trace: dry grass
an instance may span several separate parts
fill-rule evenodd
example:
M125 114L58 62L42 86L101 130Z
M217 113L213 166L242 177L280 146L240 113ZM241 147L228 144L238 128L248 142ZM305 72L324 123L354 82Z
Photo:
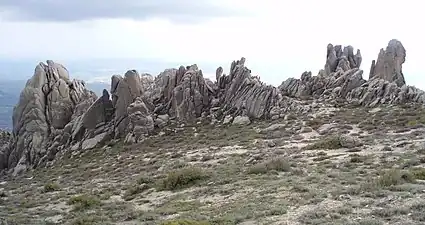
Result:
M59 184L52 182L48 182L50 183L46 183L44 187L44 190L42 191L46 192L50 192L59 191L60 189L60 188Z
M186 220L171 220L169 221L164 222L160 225L209 225L212 224L206 221L202 221Z
M272 171L283 172L289 172L291 169L291 165L289 161L285 159L281 158L276 158L278 159L272 159L265 162L256 164L252 166L248 169L248 173L251 174L264 174Z
M308 145L303 149L307 150L323 149L327 149L331 150L334 149L338 149L342 147L339 136L330 136L332 137L328 137L322 140L320 140L315 143Z
M177 132L167 130L165 136L153 136L144 143L126 147L120 143L112 144L106 149L97 149L76 154L67 154L50 168L40 168L16 178L0 177L0 218L11 224L103 224L224 225L247 224L343 224L354 225L421 224L425 222L425 192L425 165L423 144L425 139L425 129L408 121L418 121L423 112L421 108L382 107L380 111L371 114L367 108L346 108L316 115L300 115L290 116L274 123L284 124L280 129L262 134L256 131L273 125L271 121L255 122L246 127L231 126L188 126ZM341 148L340 135L347 132L364 142L364 146L348 149ZM336 122L337 127L328 133L321 135L306 127L316 128ZM267 141L279 144L261 145Z
M184 168L172 171L168 173L167 177L160 181L158 186L159 190L174 190L192 186L208 177L207 173L200 168L194 167L186 167L188 168Z
M73 205L74 206L74 210L78 211L79 210L86 210L99 205L101 204L100 200L94 196L86 195L77 195L79 196L74 196L69 199L68 202L69 205Z

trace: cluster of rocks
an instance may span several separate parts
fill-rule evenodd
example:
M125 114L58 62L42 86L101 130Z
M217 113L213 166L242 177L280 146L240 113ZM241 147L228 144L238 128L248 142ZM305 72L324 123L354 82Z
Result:
M9 145L0 149L0 159L4 159L0 162L0 169L11 168L15 168L16 173L26 169L27 165L31 165L35 166L48 160L53 159L56 153L61 150L65 144L71 140L73 135L72 131L73 125L77 123L86 110L93 104L96 99L94 92L87 90L83 81L74 80L70 80L68 71L61 65L49 60L47 64L41 63L35 68L34 75L27 82L25 88L21 91L20 99L13 112L13 136Z
M324 70L321 70L317 76L312 76L312 72L305 72L301 75L301 79L297 79L291 78L285 81L278 87L281 93L286 96L298 98L308 97L308 96L323 100L331 100L342 99L350 103L373 107L379 104L395 104L411 102L420 103L425 103L425 95L423 91L411 86L406 86L402 70L402 64L405 62L406 52L400 41L392 39L388 44L386 50L381 49L376 63L372 62L369 79L367 81L363 79L363 71L359 69L361 62L361 57L359 49L354 57L353 53L353 48L350 46L345 47L343 52L341 52L341 46L328 45L328 56Z
M54 159L59 152L86 150L101 146L113 140L123 140L127 143L137 143L172 123L194 123L200 120L215 123L228 123L247 124L256 119L276 119L284 117L288 112L305 113L312 110L312 105L301 104L302 99L309 98L327 101L339 100L369 106L388 103L425 102L424 92L405 84L402 69L406 54L405 50L399 41L391 40L386 49L380 52L377 61L372 63L369 80L362 79L363 71L359 69L362 61L360 50L355 54L352 46L328 45L325 67L314 77L311 72L304 72L299 79L291 78L285 81L277 88L263 83L259 78L251 75L251 71L245 66L245 58L232 62L229 74L223 74L222 66L217 69L215 82L205 78L196 64L176 69L166 69L155 77L132 70L127 71L123 76L117 75L111 76L111 91L105 90L99 98L92 92L86 89L84 82L69 79L68 71L61 65L52 61L38 65L32 78L28 81L14 110L13 119L13 133L0 132L0 170L9 169L16 174L30 167L44 166Z

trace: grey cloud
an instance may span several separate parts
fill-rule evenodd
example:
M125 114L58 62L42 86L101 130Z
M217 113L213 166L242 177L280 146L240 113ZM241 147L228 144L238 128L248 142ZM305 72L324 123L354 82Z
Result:
M6 20L23 21L50 21L67 22L111 18L115 19L122 18L140 20L151 18L163 18L179 22L196 22L215 17L235 15L243 15L235 9L228 9L212 4L213 0L0 0L0 11L6 12L3 16Z

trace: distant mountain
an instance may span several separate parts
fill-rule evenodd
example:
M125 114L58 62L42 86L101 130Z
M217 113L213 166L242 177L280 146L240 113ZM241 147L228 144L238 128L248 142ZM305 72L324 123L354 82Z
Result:
M8 80L0 80L0 129L7 130L12 130L12 120L13 108L18 102L21 91L25 85L26 81L20 80L14 80L16 81Z

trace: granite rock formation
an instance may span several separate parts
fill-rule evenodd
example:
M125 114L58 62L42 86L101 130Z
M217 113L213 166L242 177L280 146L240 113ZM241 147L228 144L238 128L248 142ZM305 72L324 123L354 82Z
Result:
M257 76L251 76L251 72L245 65L245 57L240 60L232 62L229 75L222 75L222 67L218 68L216 73L218 90L217 97L219 98L219 102L225 114L233 114L234 116L241 115L257 119L264 118L268 118L270 110L278 103L278 93L275 87L262 83Z
M12 134L6 131L1 131L0 129L0 168L7 168L8 156L10 153L11 147L10 145L12 141Z
M32 78L28 81L14 110L13 119L13 133L0 132L0 170L6 169L16 174L29 168L48 165L60 155L68 151L87 151L93 148L100 147L111 141L122 140L128 144L143 142L149 136L156 133L171 123L197 123L201 121L231 125L245 125L259 119L273 119L284 118L290 113L300 114L312 111L317 101L334 102L342 102L367 106L375 106L380 104L417 103L425 104L425 95L423 91L405 84L401 66L405 62L406 51L398 40L391 40L386 50L381 50L377 62L372 64L369 80L363 80L361 67L362 59L359 49L355 55L353 46L327 45L325 69L320 70L317 76L313 76L311 72L304 72L300 79L290 78L277 87L265 84L245 66L245 58L231 62L229 75L224 74L222 66L216 69L216 82L205 78L196 64L163 70L156 78L148 74L140 74L135 70L129 70L122 76L112 75L110 93L105 89L99 98L92 92L86 89L83 81L70 80L68 72L63 66L52 61L38 65ZM313 100L313 104L302 104L305 99Z
M3 156L4 160L0 169L9 168L15 168L15 173L26 169L27 165L36 166L43 162L46 157L51 146L50 144L53 140L58 141L65 141L66 137L62 132L66 127L70 123L76 119L80 115L92 104L92 99L95 99L95 94L85 88L85 83L77 80L70 80L68 72L64 66L49 60L47 64L41 63L36 67L33 77L27 81L25 88L21 93L19 101L13 112L13 140L9 152Z
M393 38L388 44L385 50L383 49L380 50L377 60L373 60L372 63L369 76L369 80L377 78L390 82L394 82L398 87L402 87L406 84L402 70L402 65L405 61L406 55L406 51L401 42Z
M168 69L162 72L155 80L156 89L153 96L153 101L156 106L155 113L160 114L168 114L171 118L175 118L180 121L193 121L197 118L208 112L210 107L214 90L208 84L204 78L201 70L199 70L196 64L186 67L182 66L178 69Z
M362 60L362 58L359 48L357 51L355 55L354 54L354 50L352 46L347 46L342 49L342 45L337 45L333 46L332 44L328 44L327 49L327 54L326 59L327 57L325 68L325 74L331 74L331 73L336 71L340 68L344 71L346 71L350 69L359 68L361 64Z
M341 53L340 47L332 48L332 44L328 45L327 61L324 70L321 70L317 76L312 76L312 72L305 72L301 75L301 79L290 78L283 82L279 87L280 92L286 96L298 98L312 97L323 100L330 100L341 99L350 103L358 104L372 107L378 104L399 104L411 102L420 103L425 103L425 95L423 91L411 86L406 86L403 75L401 71L401 65L405 59L405 51L401 43L396 40L391 40L386 51L381 50L378 58L378 62L372 66L370 79L366 81L362 77L363 71L359 69L361 61L360 53L357 57L346 57L344 53ZM352 47L346 47L344 52L352 52Z

